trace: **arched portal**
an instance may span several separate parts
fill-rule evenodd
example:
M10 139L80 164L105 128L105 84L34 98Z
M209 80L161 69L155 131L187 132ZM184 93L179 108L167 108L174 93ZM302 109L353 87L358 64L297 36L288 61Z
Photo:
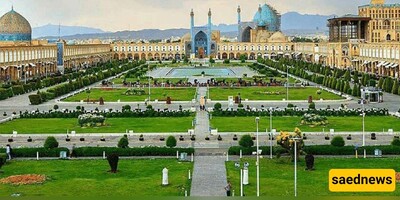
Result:
M196 56L199 58L205 58L208 53L207 50L207 43L208 45L207 35L202 31L201 31L197 33L195 37L195 48Z
M242 34L242 42L250 42L251 36L251 32L252 28L248 26L248 27L245 28Z

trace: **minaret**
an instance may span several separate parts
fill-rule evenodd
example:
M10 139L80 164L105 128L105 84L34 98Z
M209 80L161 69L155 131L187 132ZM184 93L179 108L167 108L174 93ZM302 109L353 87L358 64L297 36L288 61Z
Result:
M238 36L237 38L238 42L241 42L241 32L240 34L241 30L240 26L241 24L241 11L240 4L237 9L238 17L237 15L238 19Z
M210 56L211 54L211 43L212 39L211 41L212 34L211 25L212 27L211 16L212 16L211 9L209 9L208 16L208 35L207 40L208 38L207 45L207 55Z
M191 17L191 53L193 54L197 53L195 51L195 44L194 29L194 13L192 8L190 15Z

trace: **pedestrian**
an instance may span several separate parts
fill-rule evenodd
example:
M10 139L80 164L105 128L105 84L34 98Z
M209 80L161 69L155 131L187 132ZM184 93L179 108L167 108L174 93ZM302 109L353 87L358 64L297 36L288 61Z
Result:
M12 156L12 149L10 145L8 143L6 146L6 153L8 157L8 160L11 160L12 158L11 154Z
M231 196L231 184L229 180L228 183L226 187L225 188L227 196Z

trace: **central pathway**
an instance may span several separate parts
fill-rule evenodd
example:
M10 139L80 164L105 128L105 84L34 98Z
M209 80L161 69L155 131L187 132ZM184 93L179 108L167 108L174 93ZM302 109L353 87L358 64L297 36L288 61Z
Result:
M196 156L194 163L194 170L192 178L191 196L226 196L225 187L227 183L225 163L224 160L224 156Z
M195 129L196 141L194 144L194 148L196 149L196 155L194 159L194 167L191 190L191 196L225 196L226 194L224 188L227 183L225 163L225 158L223 155L224 149L218 149L219 145L218 141L211 141L205 142L204 138L210 134L210 129L209 116L207 111L202 111L198 110L196 114L196 125ZM200 87L198 90L198 103L202 96L206 96L207 92L207 87Z

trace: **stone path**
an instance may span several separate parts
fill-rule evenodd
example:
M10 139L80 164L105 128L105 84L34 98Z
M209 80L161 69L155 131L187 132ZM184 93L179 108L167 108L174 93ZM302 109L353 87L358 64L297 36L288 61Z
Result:
M194 169L192 177L191 196L195 196L199 197L203 196L227 196L224 187L226 186L227 182L225 163L225 156L196 156L194 162Z
M196 140L200 142L194 142L194 147L196 150L196 155L194 159L194 169L192 179L191 196L225 196L226 194L224 188L227 184L226 179L225 157L223 155L224 149L219 149L219 141L210 141L206 142L204 138L209 135L209 119L208 112L204 111L197 111L196 116L196 126L195 128ZM198 99L199 101L201 96L206 96L207 92L207 87L201 87L198 91ZM210 152L210 147L212 149Z

